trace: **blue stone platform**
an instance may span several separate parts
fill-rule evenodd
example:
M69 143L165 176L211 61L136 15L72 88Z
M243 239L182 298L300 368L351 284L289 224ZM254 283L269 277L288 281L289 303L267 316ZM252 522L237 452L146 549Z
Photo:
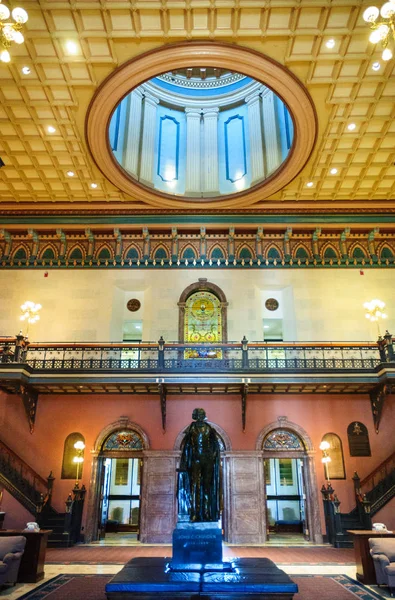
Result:
M168 558L147 558L133 558L106 586L106 595L109 600L171 600L175 599L194 600L199 598L206 600L292 600L298 590L297 586L284 571L280 570L271 560L265 558L243 559L236 559L229 563L225 563L230 570L213 570L217 565L190 563L188 570L181 571L172 569Z

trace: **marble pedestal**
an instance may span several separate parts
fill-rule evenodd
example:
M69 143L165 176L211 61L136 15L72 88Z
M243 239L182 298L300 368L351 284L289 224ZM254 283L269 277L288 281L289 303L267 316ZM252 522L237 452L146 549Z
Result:
M173 533L173 556L169 567L173 570L182 571L187 571L196 570L196 565L200 565L200 569L208 570L207 566L210 565L212 570L218 571L226 569L231 570L231 563L223 563L222 556L222 532L218 522L191 523L189 522L178 522L176 528Z
M194 571L173 571L169 566L169 560L165 558L135 558L128 562L125 566L106 586L106 595L108 600L172 600L176 599L189 600L259 600L292 600L298 589L297 585L269 559L234 559L232 572L226 572L206 571L201 569L201 565L196 565Z

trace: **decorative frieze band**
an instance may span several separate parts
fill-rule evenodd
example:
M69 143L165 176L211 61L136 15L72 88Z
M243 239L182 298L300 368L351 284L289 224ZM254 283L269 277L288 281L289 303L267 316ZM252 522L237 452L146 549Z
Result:
M348 268L391 267L395 265L395 233L380 234L378 230L362 232L359 228L354 234L350 228L345 232L331 233L316 229L308 233L294 232L289 228L281 232L265 232L261 226L257 230L236 233L232 227L228 233L197 230L193 233L185 233L174 227L167 233L153 233L146 228L139 232L131 233L118 228L105 234L93 228L69 231L59 229L43 234L31 228L24 233L14 234L6 230L0 230L0 268L116 267L197 268L323 268Z

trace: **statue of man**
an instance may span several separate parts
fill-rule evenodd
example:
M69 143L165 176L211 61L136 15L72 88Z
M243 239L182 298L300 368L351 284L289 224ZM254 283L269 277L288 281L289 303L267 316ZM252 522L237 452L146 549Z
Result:
M189 513L190 522L204 522L217 521L220 516L220 447L216 431L205 420L207 415L202 408L195 408L191 417L194 421L190 425L185 434L179 472L178 489L179 513Z

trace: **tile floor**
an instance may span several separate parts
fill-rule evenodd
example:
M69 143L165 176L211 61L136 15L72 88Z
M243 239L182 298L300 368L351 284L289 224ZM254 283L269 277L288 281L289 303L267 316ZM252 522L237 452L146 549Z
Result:
M123 566L123 564L98 564L92 565L70 564L47 564L45 568L45 578L36 584L18 584L14 587L7 587L0 591L0 600L16 600L28 592L57 575L62 574L116 574ZM278 566L290 575L309 574L307 575L322 574L343 574L355 579L356 577L356 569L355 565L344 565L340 564L326 565L320 565L280 564L279 562ZM104 545L108 546L123 545L133 545L140 544L136 540L129 536L122 536L124 540L120 540L115 534L114 538L110 535L105 539L90 545ZM388 589L375 586L368 586L374 591L383 598L391 598ZM232 553L233 555L236 545L232 545Z

